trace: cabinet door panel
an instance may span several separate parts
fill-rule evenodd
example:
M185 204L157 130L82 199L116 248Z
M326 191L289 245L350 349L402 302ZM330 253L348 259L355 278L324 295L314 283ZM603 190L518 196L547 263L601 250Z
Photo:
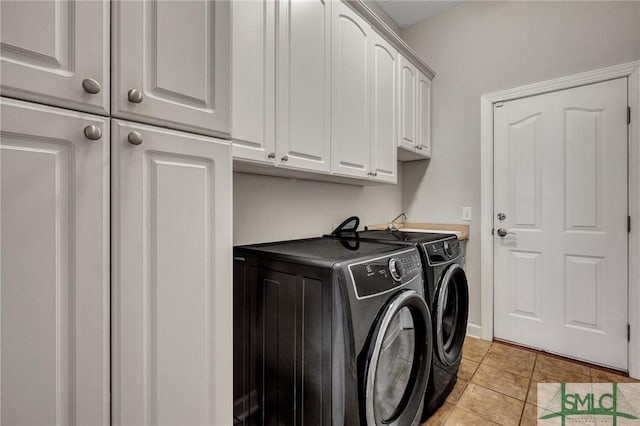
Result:
M371 29L368 23L342 2L337 2L333 5L332 52L332 145L332 173L365 178L371 173L370 167L371 146L369 122L371 113L370 86L370 45Z
M230 145L222 141L114 120L113 129L113 186L114 212L113 313L114 328L113 393L114 424L127 425L183 424L212 425L232 424L232 340L230 331L232 298L231 261L231 164ZM133 145L128 142L128 134L135 131L143 137L142 145Z
M53 0L45 1L3 0L0 4L0 18L1 40L0 47L1 65L0 72L2 76L0 90L2 95L58 106L102 114L109 114L109 71L109 35L110 3L106 1ZM87 78L96 80L101 85L99 93L93 94L85 92L82 83Z
M374 179L391 183L397 183L397 139L398 135L397 124L398 120L397 99L397 51L379 35L375 31L372 35L372 87L373 105L372 132L371 136L373 153L372 159L373 163Z
M2 115L0 168L1 244L1 312L0 403L2 408L0 423L8 425L82 424L109 425L109 128L107 119L3 98L0 105ZM100 140L87 140L83 134L83 127L92 124L103 131Z
M324 172L330 172L330 84L331 60L330 56L331 32L331 2L318 0L306 1L283 0L278 3L279 13L278 42L278 124L277 131L278 149L277 160L279 165L289 167Z
M258 1L232 1L232 67L233 71L232 82L232 122L233 158L272 163L269 153L275 153L275 0L260 0Z
M422 154L426 156L431 156L431 82L424 74L420 73L418 75L418 83L417 102L418 106L417 111L417 117L418 147Z
M400 146L413 150L416 145L416 110L417 70L406 58L400 56L400 125Z
M229 131L229 1L175 0L154 0L150 1L119 1L114 3L113 35L114 103L114 116L133 119L159 125L219 136L228 137ZM133 88L142 93L142 100L138 103L130 102L127 94Z

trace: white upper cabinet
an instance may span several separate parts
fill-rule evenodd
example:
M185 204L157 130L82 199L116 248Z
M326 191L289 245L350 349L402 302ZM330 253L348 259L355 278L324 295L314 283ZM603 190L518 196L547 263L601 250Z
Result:
M398 157L401 161L406 161L429 158L430 152L430 80L403 56L399 55L399 64L400 68L399 83L400 133Z
M431 80L422 73L418 71L417 96L417 148L421 154L430 157L431 155Z
M397 90L398 56L396 49L387 42L376 32L372 30L372 48L371 52L372 64L372 118L371 122L372 176L374 180L390 183L397 183L397 177L398 104Z
M368 9L362 9L360 4L340 1L305 0L257 0L232 2L232 121L233 157L243 163L237 165L239 170L287 176L303 176L299 172L314 172L307 175L322 180L325 174L335 175L338 180L356 183L360 180L397 183L397 160L403 161L427 158L430 154L430 89L432 72L415 58L410 50L403 50L401 41L385 31ZM264 165L293 170L278 170Z
M373 175L370 164L371 156L371 87L370 83L371 71L370 61L371 45L370 39L372 31L369 24L342 2L334 2L333 7L332 50L332 114L331 149L332 173L346 176L366 178Z
M213 426L232 424L232 226L232 184L230 143L210 138L112 119L112 198L113 202L112 265L113 358L112 363L113 425L190 425Z
M278 111L276 133L277 141L276 164L284 167L328 173L331 167L330 161L331 141L330 137L331 107L330 97L331 91L331 11L332 1L314 0L301 1L293 0L280 0L278 4L279 21L277 35L278 50L277 65L277 105Z
M124 0L113 2L113 65L113 116L220 137L228 137L230 130L230 26L230 1L189 1L167 0L131 1Z
M417 78L417 70L415 66L407 60L404 56L400 55L399 65L400 67L399 77L400 105L400 135L399 146L404 148L414 150L417 144L416 125L416 112L417 104L416 100Z
M0 5L0 52L1 60L0 73L1 77L0 95L105 115L109 113L110 76L109 57L109 36L110 4L107 0L99 1L53 0L45 1L1 0Z
M233 157L256 162L273 164L275 160L275 39L276 32L275 23L276 4L274 0L254 0L252 1L235 1L231 2L232 14L232 96L231 134L233 141Z
M16 426L39 425L110 425L109 334L109 122L108 118L3 98L0 102L0 179L1 265L0 269L1 313L0 403L1 407L0 424Z

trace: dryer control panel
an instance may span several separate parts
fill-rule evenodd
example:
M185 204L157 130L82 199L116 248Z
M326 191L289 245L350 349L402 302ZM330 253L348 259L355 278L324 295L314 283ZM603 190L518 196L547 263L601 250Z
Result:
M348 266L355 292L358 299L370 297L390 291L403 285L421 276L422 270L420 258L416 249L410 249L390 255L355 263Z
M429 265L433 266L444 263L450 262L458 258L460 254L460 248L458 238L451 238L453 239L442 240L434 242L425 243L422 245L427 255Z

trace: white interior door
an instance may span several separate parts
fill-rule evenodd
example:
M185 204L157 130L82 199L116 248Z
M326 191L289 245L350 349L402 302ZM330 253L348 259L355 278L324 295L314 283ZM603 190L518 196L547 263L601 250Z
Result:
M494 267L495 337L626 371L628 365L627 352L627 237L627 82L625 78L507 102L494 108Z

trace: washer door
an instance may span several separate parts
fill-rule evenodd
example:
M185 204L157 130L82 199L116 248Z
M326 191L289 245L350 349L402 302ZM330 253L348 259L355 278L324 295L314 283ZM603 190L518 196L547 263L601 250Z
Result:
M439 360L446 366L452 366L460 360L467 326L469 302L466 274L460 265L454 264L448 267L443 275L437 288L435 300L437 305L434 310L435 320L435 344Z
M364 409L368 425L410 425L420 413L430 371L433 349L432 324L429 309L422 296L411 289L400 293L386 305L376 324L372 335L364 378Z

